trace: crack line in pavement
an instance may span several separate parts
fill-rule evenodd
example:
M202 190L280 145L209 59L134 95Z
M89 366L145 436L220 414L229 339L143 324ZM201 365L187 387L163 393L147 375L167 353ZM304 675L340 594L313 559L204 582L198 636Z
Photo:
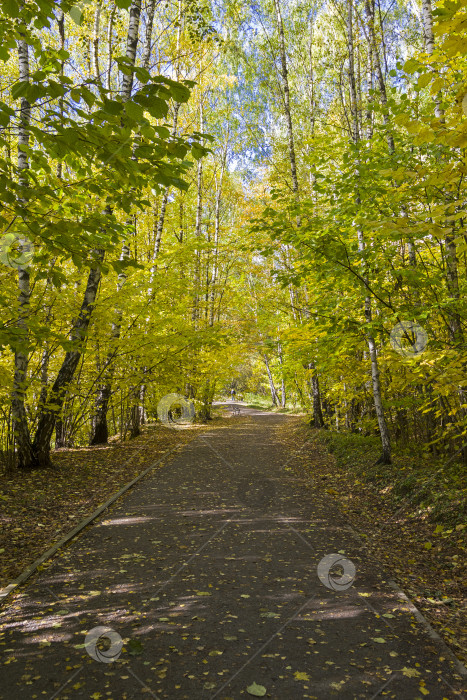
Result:
M283 522L314 552L314 551L311 545L301 533L292 526L286 521L285 517L280 516L280 520ZM392 630L394 630L393 626L387 619L382 617L382 614L377 611L364 597L363 599L364 605L368 606L375 615L382 618L384 623ZM362 602L359 598L358 601Z
M204 437L200 436L200 439L223 461L232 472L235 471L234 469L215 448L204 439Z
M376 693L369 698L369 700L373 700L378 697L378 696L394 679L398 677L398 673L395 673L380 687Z
M295 452L287 461L285 464L279 467L280 470L285 469L286 467L294 458L296 456L303 450L303 448L313 440L311 437L310 439L305 442L300 449Z
M230 684L235 677L239 675L248 664L261 653L280 632L314 599L318 595L316 594L309 599L298 609L294 615L287 620L255 653L244 663L242 667L225 682L209 699L212 700L226 687Z
M82 670L83 666L80 666L70 678L48 699L50 700L54 700L58 695L78 673Z
M188 566L192 559L198 555L210 542L213 539L231 522L230 518L194 553L189 557L187 561L182 564L174 574L155 591L154 595L158 593L170 583L171 583L176 576L187 566Z
M49 588L51 587L46 587L46 591L47 589L55 599L60 602L60 598Z
M394 626L389 622L388 622L386 618L374 608L373 607L366 599L367 598L363 598L363 603L369 607L378 618L382 618L384 623L393 631L394 631Z
M304 536L292 526L287 522L285 516L279 516L279 520L281 521L301 539L315 554L315 551L312 546Z
M149 692L152 697L156 700L160 700L159 696L155 695L154 694L148 686L140 680L138 676L133 672L131 668L127 667L127 671L133 675L136 680L140 683L144 691L145 691Z

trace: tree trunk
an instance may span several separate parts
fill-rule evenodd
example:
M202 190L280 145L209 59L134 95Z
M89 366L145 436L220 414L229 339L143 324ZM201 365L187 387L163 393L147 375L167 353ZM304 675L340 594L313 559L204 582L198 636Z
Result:
M129 13L129 23L127 35L126 50L126 57L129 62L129 66L134 67L136 59L136 53L138 41L139 27L141 11L141 0L133 0ZM121 92L124 103L130 99L133 82L133 71L132 70L122 74L122 87Z
M193 324L196 330L199 318L199 304L201 264L201 256L200 251L198 248L196 252L194 278L194 291L192 317ZM195 233L196 241L200 241L201 233L202 203L202 189L203 167L202 160L201 157L198 161L197 170L197 195L196 212ZM203 132L203 113L202 106L200 106L200 131Z
M99 1L95 9L94 24L93 33L92 48L93 46L92 54L93 68L95 77L98 85L101 90L102 88L102 83L100 71L99 60L99 36L100 26L101 8L101 4L100 0Z
M204 423L212 419L211 414L212 393L210 385L211 383L209 378L207 378L204 384L202 395L202 400L203 404L199 412L199 416L200 420Z
M55 431L55 449L58 449L66 447L66 432L65 423L60 415L56 418Z
M112 392L113 367L118 341L120 337L123 314L123 310L118 307L115 311L116 317L112 323L111 336L111 348L108 354L104 371L104 379L97 392L94 415L91 422L91 432L89 444L107 444L109 434L107 422L107 415L110 397ZM135 67L141 9L141 0L133 0L131 7L126 46L126 56L131 66ZM133 71L128 74L122 74L122 96L123 102L127 102L131 97L131 93L133 81ZM120 262L129 259L131 252L127 240L122 243ZM117 287L117 294L120 292L127 279L126 273L122 271L118 274ZM133 218L128 225L135 227ZM146 35L146 39L150 41L150 36Z
M66 353L64 360L51 390L46 406L41 409L39 416L38 425L33 443L34 457L34 466L41 467L50 465L50 442L56 419L60 412L64 401L66 389L73 377L81 356L83 346L94 306L101 277L101 270L100 265L104 256L104 250L96 251L97 264L91 268L88 278L83 300L80 311L71 331L70 338L74 348Z
M117 351L117 347L121 332L121 327L123 315L122 309L116 307L115 311L116 317L112 323L110 345L110 349L108 353L103 371L103 380L98 389L95 404L95 409L91 428L90 445L102 444L106 444L108 440L107 414L112 390L112 384L114 369L114 362ZM125 273L121 272L118 276L117 285L117 294L121 291L127 277ZM128 258L130 253L128 245L123 244L120 260Z
M107 420L107 415L111 393L111 384L109 382L99 387L95 403L95 411L92 420L92 425L91 434L89 442L90 445L103 444L107 444L109 435Z
M60 37L59 46L60 50L64 52L65 46L65 17L63 11L59 11L57 20L59 36ZM64 115L64 104L63 97L59 97L59 109L62 122ZM62 179L63 164L61 160L57 164L57 178ZM60 63L60 76L63 77L64 75L64 69L65 63L63 57Z
M283 92L284 108L286 118L290 166L291 171L292 189L295 194L298 193L298 184L293 126L290 105L290 94L288 74L285 37L284 32L284 28L280 6L280 0L274 0L276 19L279 41L279 47L281 66L282 88Z
M312 371L311 378L312 399L313 407L313 425L317 428L324 428L325 426L321 406L321 400L319 382L318 374L317 374L314 362L310 362L306 368Z
M368 29L369 34L368 41L369 55L374 58L378 83L383 111L383 121L386 127L389 128L389 116L387 112L387 94L383 71L379 54L375 31L374 20L374 0L366 0L366 9ZM395 150L394 139L391 133L387 131L387 141L390 154L393 154Z
M213 263L209 311L209 325L213 327L215 312L215 305L216 287L218 275L218 254L220 227L220 214L222 191L224 173L226 164L228 144L228 136L227 138L222 158L219 179L216 178L215 211L214 218L214 240Z
M137 437L141 434L140 423L141 415L139 403L140 393L140 386L133 386L130 390L130 398L131 402L130 413L130 439L133 439Z
M160 251L162 236L165 220L167 206L168 202L170 188L168 185L164 191L162 198L161 207L155 231L155 237L153 255L153 264L150 275L150 288L152 296L154 297L153 287L154 281L154 277L156 270L156 261ZM178 119L180 107L180 103L174 103L174 110L173 125L171 133L172 137L175 137L177 132Z
M272 402L275 407L279 404L279 398L275 387L274 382L270 368L268 357L266 355L262 355L263 360L267 371L269 382Z
M147 418L145 406L146 392L147 388L146 384L141 384L140 389L139 399L140 413L140 424L143 425L147 422Z
M282 347L280 343L278 345L278 355L279 361L281 368L281 407L284 408L286 407L286 393L285 382L283 374L283 362Z
M151 51L152 35L154 18L155 12L156 0L149 0L146 13L146 30L144 46L142 60L142 67L148 70L150 61Z
M159 217L156 228L153 260L155 261L159 254L170 188L166 187L163 195ZM150 54L152 29L155 9L155 0L150 0L146 32L145 48L143 52L143 67L148 68ZM180 69L178 57L180 52L181 30L183 17L182 14L182 0L179 0L178 5L177 28L177 45L176 80L179 80ZM175 138L177 131L178 120L181 103L175 103L174 108L173 125L171 135ZM151 270L151 281L150 285L151 289L156 268L155 263Z
M111 75L113 52L112 36L113 34L113 26L116 9L115 3L110 13L108 29L107 36L107 51L108 55L107 72L107 89L110 90L111 88Z
M48 372L49 360L50 358L48 341L45 342L45 347L42 354L41 365L41 388L39 398L39 406L42 406L46 403L48 387Z
M382 454L379 461L386 464L391 463L391 454L390 439L382 402L380 377L375 340L371 332L367 330L366 334L369 350L374 404L382 443ZM349 0L346 29L349 54L349 76L350 98L352 121L352 133L354 144L358 146L360 139L354 65L353 19L352 12L352 0ZM363 260L363 278L365 286L364 312L366 325L370 325L372 321L371 297L368 292L368 277L366 264ZM359 252L364 253L366 245L363 232L360 227L357 231ZM357 159L356 168L356 180L357 184L356 199L356 206L360 207L360 197L358 191L358 183L359 177L358 168L359 164Z
M28 370L28 324L30 309L30 276L26 265L17 267L18 275L18 319L16 324L18 332L14 358L14 374L11 400L13 424L13 429L17 447L18 468L27 468L31 467L34 459L25 405L25 400ZM18 153L17 158L19 175L18 179L21 190L20 203L26 209L27 201L23 194L28 186L27 172L29 168L29 160L27 150L30 140L30 132L29 128L31 115L30 102L23 96L21 102L20 117L18 133ZM29 82L29 47L25 39L21 38L18 41L18 60L20 81ZM28 247L27 241L23 241L21 245L22 250L26 251Z

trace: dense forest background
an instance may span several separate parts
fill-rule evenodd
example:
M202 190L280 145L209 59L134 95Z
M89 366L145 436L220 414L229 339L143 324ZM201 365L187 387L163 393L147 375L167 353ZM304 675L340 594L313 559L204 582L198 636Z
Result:
M239 393L265 396L274 406L309 411L315 426L381 437L381 462L389 463L394 442L411 443L436 456L467 459L466 336L466 171L467 119L466 2L446 0L432 8L429 0L260 1L256 3L135 0L68 2L2 0L0 103L0 194L2 202L0 248L0 443L4 469L48 467L52 448L106 443L110 435L137 436L142 422L155 417L160 398L176 391L194 400L199 420L208 420L212 398L226 395L233 385Z

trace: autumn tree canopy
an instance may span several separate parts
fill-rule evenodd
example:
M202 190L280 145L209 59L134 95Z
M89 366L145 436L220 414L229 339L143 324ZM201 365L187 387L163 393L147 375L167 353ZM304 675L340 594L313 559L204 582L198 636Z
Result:
M466 177L467 114L466 3L460 0L409 2L383 0L222 2L114 0L82 1L2 0L0 104L0 226L0 448L20 468L48 466L53 447L105 443L111 434L137 435L142 421L156 418L158 400L173 391L193 399L199 420L208 420L212 401L231 389L265 395L277 408L298 407L310 413L314 426L381 435L381 462L390 462L393 441L422 442L433 454L461 452L467 431L466 366Z

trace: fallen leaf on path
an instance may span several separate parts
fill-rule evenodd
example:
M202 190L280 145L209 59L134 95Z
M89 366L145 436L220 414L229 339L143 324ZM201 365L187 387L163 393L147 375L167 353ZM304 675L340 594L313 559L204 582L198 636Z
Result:
M417 669L405 667L402 670L403 675L407 677L415 677L420 676L420 672Z
M298 681L300 680L309 681L310 679L307 673L305 672L298 672L298 671L294 673L294 679Z
M256 684L256 682L253 683L253 684L248 687L247 688L247 692L251 695L257 697L263 697L266 693L266 689L264 686Z

